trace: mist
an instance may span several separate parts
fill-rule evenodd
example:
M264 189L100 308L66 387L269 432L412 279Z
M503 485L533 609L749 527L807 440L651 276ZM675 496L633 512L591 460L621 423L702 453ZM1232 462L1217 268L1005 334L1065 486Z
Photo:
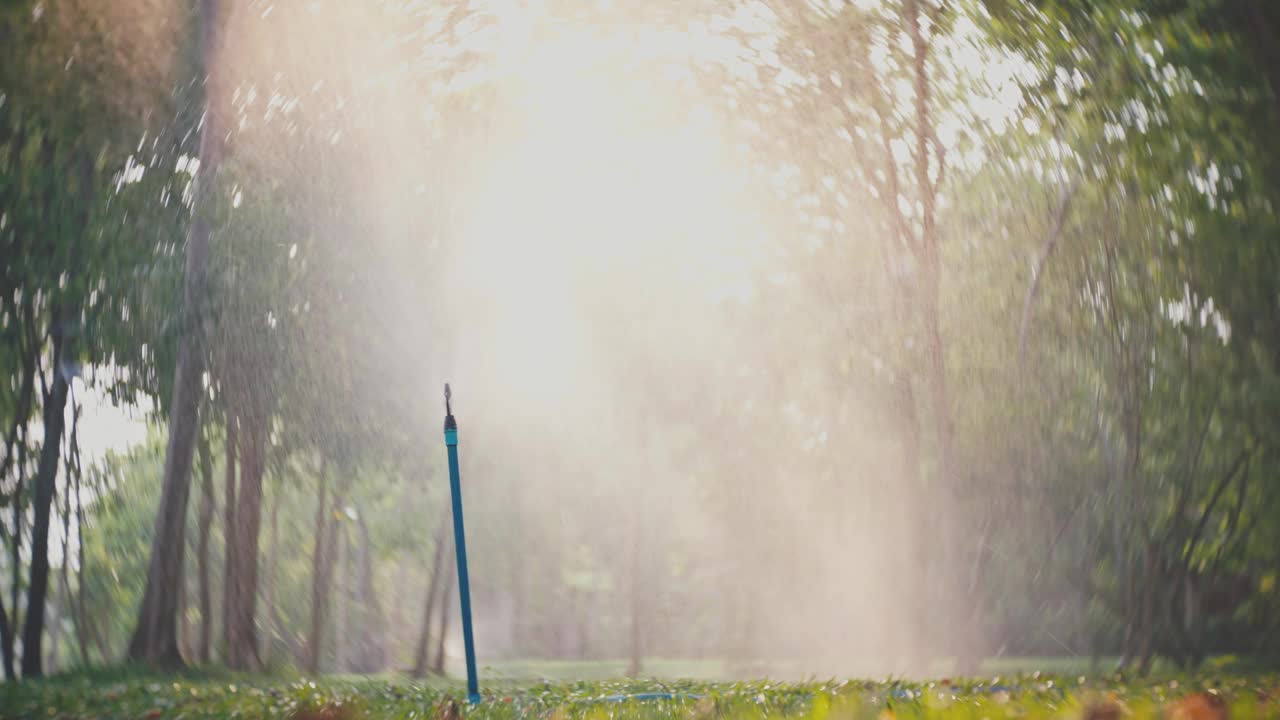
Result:
M446 382L458 424L477 655L485 677L928 678L1026 665L1032 657L1149 669L1158 656L1191 668L1217 653L1275 649L1273 414L1272 254L1275 165L1249 134L1221 130L1270 118L1209 97L1267 106L1275 88L1213 74L1225 65L1177 52L1221 52L1186 17L1131 9L1078 17L1031 2L324 2L78 3L25 6L3 29L29 45L27 73L0 72L1 161L14 182L0 187L0 236L10 245L3 286L7 435L4 594L14 617L48 605L51 621L25 619L37 659L22 674L129 659L164 666L220 663L237 670L458 676L463 664L442 425Z
M776 167L739 143L736 124L716 97L692 99L696 86L670 69L687 58L680 51L635 62L646 41L618 39L629 20L605 14L591 25L530 10L524 18L499 20L494 34L523 21L532 39L524 51L507 49L514 75L497 93L484 135L447 175L467 178L446 238L422 260L445 291L391 310L398 328L425 322L433 331L407 355L425 359L410 391L436 409L441 383L451 381L463 439L467 499L485 543L474 552L478 643L499 656L526 656L532 604L539 601L560 639L548 649L557 656L628 657L637 641L644 656L722 658L732 667L796 676L927 672L927 648L956 649L946 630L965 623L964 611L942 593L912 599L913 589L929 587L934 570L912 551L940 540L913 525L913 492L898 465L898 439L884 429L887 407L865 341L885 318L832 318L842 303L883 304L884 287L827 277L820 293L801 288L813 264L847 258L824 238L802 243L782 229L804 220L767 180ZM814 343L837 323L849 342L840 352ZM848 241L875 246L878 229L866 222ZM931 618L928 637L919 632L921 613ZM874 200L862 197L847 222Z

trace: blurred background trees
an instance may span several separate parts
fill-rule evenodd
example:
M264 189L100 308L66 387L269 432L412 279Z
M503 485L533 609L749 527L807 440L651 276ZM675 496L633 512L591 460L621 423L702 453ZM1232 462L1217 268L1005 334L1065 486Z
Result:
M1144 671L1159 657L1192 666L1215 654L1276 651L1280 333L1278 16L1257 0L1068 2L1045 0L679 3L620 8L568 1L513 8L476 2L277 6L245 0L106 2L5 0L0 6L0 494L3 504L0 634L6 677L132 660L353 672L443 672L454 653L456 598L439 439L439 382L456 379L482 658L613 661L638 674L652 657L729 660L728 672L929 672L943 660L968 673L992 656L1113 656Z

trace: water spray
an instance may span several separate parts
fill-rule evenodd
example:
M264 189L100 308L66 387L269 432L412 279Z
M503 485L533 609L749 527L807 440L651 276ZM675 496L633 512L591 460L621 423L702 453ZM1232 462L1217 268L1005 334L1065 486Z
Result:
M462 480L458 465L458 421L453 418L452 392L448 383L444 383L444 445L449 455L449 496L453 501L453 550L457 552L458 566L458 599L462 604L462 642L467 658L467 701L475 705L480 702L480 680L476 676L476 651L475 640L471 633L471 581L467 573L467 543L466 532L462 524ZM619 702L665 700L670 701L699 700L701 694L656 692L648 693L620 694L599 698L599 702Z
M474 705L480 702L473 636L468 567L467 563L458 455L458 427L451 410L451 391L447 382L444 387L446 410L444 433L447 450L456 556L467 678L468 701Z
M469 580L466 551L458 454L458 427L451 409L451 387L446 383L444 387L446 414L444 425L445 444L447 448L454 534L466 665L468 701L477 705L481 700L479 692L474 647ZM701 695L690 693L646 692L642 693L614 695L601 698L597 701L615 703L620 702L661 700L676 701L701 699Z

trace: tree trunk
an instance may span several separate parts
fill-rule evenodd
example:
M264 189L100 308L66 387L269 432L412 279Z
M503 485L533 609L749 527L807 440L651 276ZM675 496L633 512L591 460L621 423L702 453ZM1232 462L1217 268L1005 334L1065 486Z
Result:
M77 440L78 413L73 390L68 390L72 416L72 424L68 434L67 451L64 460L64 474L62 542L61 553L61 587L59 591L59 632L66 629L62 627L64 617L70 617L79 636L70 581L70 535L72 511L71 503L72 495L71 491L73 479L77 473L77 457L78 453ZM83 643L79 643L82 665L87 666L88 662L86 649Z
M940 318L941 259L937 226L936 205L938 189L945 171L945 160L937 150L931 152L935 139L931 103L931 82L928 72L929 41L924 37L921 29L919 0L910 0L905 4L906 20L913 48L914 75L915 135L916 140L915 159L916 191L923 209L918 253L921 275L920 311L925 333L938 460L938 474L945 484L951 482L952 466L952 426L945 366L945 354ZM937 182L930 178L929 157L937 158Z
M137 624L128 652L130 659L163 666L180 667L183 662L177 642L177 599L183 574L186 511L204 364L204 353L200 320L209 246L210 225L202 213L211 190L212 176L220 162L223 139L220 107L222 101L217 59L221 21L219 0L200 0L201 63L206 82L206 111L201 132L195 211L186 240L184 274L183 309L186 321L178 342L168 428L169 435L161 494L146 584Z
M1033 305L1049 260L1061 237L1072 199L1078 186L1078 179L1074 179L1068 184L1062 176L1057 205L1052 217L1049 230L1046 235L1032 271L1031 281L1025 293L1019 325L1018 342L1018 366L1020 371L1019 380L1023 380L1025 365L1026 347ZM1060 162L1059 173L1063 172Z
M178 640L177 644L182 658L190 658L193 652L191 644L191 628L187 619L188 597L188 586L184 570L178 584L178 590L175 614L175 630Z
M33 311L29 303L24 303L23 322L17 333L22 361L22 378L16 404L14 420L6 441L5 456L0 468L0 478L7 477L15 455L17 459L16 483L10 498L12 512L11 563L12 567L11 596L12 619L5 612L3 600L0 600L0 653L3 657L5 677L11 681L17 678L15 663L15 640L20 623L19 609L21 581L21 546L23 511L23 495L25 483L26 465L27 426L34 397L38 341L33 335L34 326Z
M196 652L198 663L207 664L211 661L211 646L213 626L209 560L209 535L215 510L213 467L213 460L207 432L203 432L200 437L198 446L201 472L201 502L199 510L197 550L197 588L200 619L199 641Z
M436 596L440 593L439 585L442 574L442 567L445 563L444 554L446 543L447 524L441 521L435 534L435 546L433 562L428 584L426 589L422 627L416 651L412 674L416 677L424 677L428 670L427 664L430 639L430 626L435 606Z
M336 671L345 672L349 669L348 656L349 635L348 631L350 582L351 572L351 548L345 525L341 528L337 546L338 550L335 564L339 573L336 579L337 597L334 662Z
M882 313L887 322L884 330L901 346L917 321L918 295L906 271L918 247L911 226L899 206L898 199L904 192L893 149L894 137L889 121L894 103L872 82L872 102L877 121L880 149L886 186L879 188L879 196L890 228L880 246L884 273L888 281L889 312ZM905 516L917 514L929 495L924 483L921 464L922 426L919 413L915 377L907 359L902 359L893 371L893 383L900 440L899 450L900 472L904 488L900 507ZM901 646L908 666L914 666L925 653L924 638L930 634L926 629L931 618L924 583L914 574L906 580L910 585L904 589L905 603L913 620L906 628ZM898 541L903 544L903 554L917 568L927 568L930 560L930 549L919 533L907 532ZM870 55L864 55L862 62L871 63Z
M82 482L82 469L77 437L78 431L73 427L72 438L72 456L74 460L74 495L76 502L76 527L78 564L77 575L77 586L73 610L78 643L82 661L86 668L89 664L87 620L85 609L85 571L86 573L83 505ZM78 409L73 416L78 418Z
M282 488L278 483L274 494L273 492L270 526L268 556L268 569L264 594L264 606L267 617L265 625L266 630L261 653L263 664L269 666L275 633L275 601L274 597L278 564L279 533L278 528L278 513Z
M73 390L68 387L68 399L71 406L72 422L70 430L66 433L68 440L63 458L64 476L64 484L62 496L62 536L60 572L58 593L54 605L56 609L54 616L55 621L50 630L50 647L48 667L55 672L61 669L59 661L61 640L65 632L65 616L69 614L67 609L70 603L69 559L69 544L71 509L71 499L70 486L74 468L72 460L76 436L77 412Z
M9 469L17 455L17 481L9 498L13 512L12 543L9 547L14 576L9 585L9 605L13 610L13 617L5 619L4 632L0 632L0 651L4 656L6 678L18 678L14 673L14 643L20 624L18 600L22 581L22 544L23 492L27 478L27 422L31 417L31 407L36 395L36 363L40 346L35 331L35 315L29 302L23 302L22 327L17 328L19 352L22 357L22 377L12 425L5 440L4 462L0 466L0 478L9 477ZM4 612L4 601L0 599L0 612Z
M356 582L359 633L352 668L356 672L368 674L380 671L385 667L385 644L382 608L377 593L372 544L367 522L363 512L357 508L356 526L359 533L358 564L358 577L354 578Z
M229 545L234 557L234 574L226 579L231 591L232 605L228 614L228 645L226 662L229 667L240 670L256 670L261 667L255 622L258 585L258 547L260 534L262 486L265 467L266 419L262 414L252 411L242 418L244 422L241 428L241 475L236 500L234 539Z
M928 67L931 44L922 31L921 14L926 14L932 28L937 28L937 9L922 10L920 0L908 0L904 5L905 19L913 50L915 144L914 159L916 191L922 210L920 237L916 252L920 273L919 311L924 330L936 452L936 480L940 485L926 511L938 525L936 543L943 566L941 574L943 594L937 600L952 597L962 619L978 616L977 595L966 591L962 568L966 565L962 553L967 533L962 531L958 516L963 516L962 495L953 454L953 428L940 309L942 270L940 240L937 225L937 199L947 168L944 150L937 140L932 105L932 83ZM963 666L975 666L977 643L966 637L967 629L960 628L958 634L951 633ZM930 157L936 161L934 178L930 178Z
M306 665L307 671L314 674L319 672L324 636L330 601L335 560L337 527L334 514L343 502L341 496L335 492L331 509L326 507L327 475L323 464L320 471L320 490L315 520L316 530L313 557L311 612L311 630L309 638Z
M27 447L26 429L23 430L23 441L17 446L18 464L17 480L13 496L12 513L13 539L10 558L12 567L11 590L12 625L15 638L22 621L20 601L20 593L22 585L21 571L23 566L21 560L22 531L24 518L23 503L27 465L26 451ZM15 652L15 647L11 644L8 649L11 654Z
M15 680L15 639L20 626L21 546L24 505L23 500L26 472L27 427L34 399L39 342L34 335L34 316L30 303L23 303L22 327L17 329L22 360L22 378L13 422L6 443L5 457L0 467L0 478L7 477L15 455L17 459L16 483L10 497L12 517L11 556L10 560L12 568L10 605L12 612L11 618L5 618L0 630L0 654L3 654L6 677ZM0 614L4 611L2 599L0 601Z
M233 589L230 580L237 575L235 564L239 553L235 550L236 536L236 512L238 453L238 418L229 410L226 419L224 508L223 528L224 546L224 567L222 593L222 655L225 661L228 656L231 639L234 630L230 615L234 606Z
M60 580L49 608L49 639L47 656L43 666L51 673L57 673L60 669L60 650L63 625L62 618L66 594L66 585Z
M2 603L0 603L0 642L3 646L0 650L3 654L3 666L6 680L13 681L17 679L14 665L13 646L13 632Z
M61 457L60 448L65 422L65 407L69 388L61 368L63 357L63 340L59 330L53 333L52 385L44 394L43 425L44 435L35 482L35 500L32 530L32 550L25 622L23 629L23 647L22 670L24 678L40 677L42 673L42 657L41 653L49 575L48 544L52 505L56 487L57 472Z
M318 673L328 589L328 580L325 576L327 561L328 539L328 517L326 512L327 482L324 466L322 462L319 475L319 490L314 525L311 604L311 624L305 668L310 674Z
M447 637L449 619L451 614L449 607L452 597L452 592L455 584L456 560L447 560L446 574L443 580L443 592L440 610L440 618L435 657L431 667L431 672L438 675L444 675L445 643Z

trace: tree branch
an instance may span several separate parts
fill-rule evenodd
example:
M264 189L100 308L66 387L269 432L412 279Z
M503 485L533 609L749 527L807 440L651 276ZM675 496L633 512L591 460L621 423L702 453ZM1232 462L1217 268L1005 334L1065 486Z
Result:
M1078 187L1079 179L1075 178L1069 183L1061 187L1057 205L1049 231L1044 240L1035 266L1033 270L1032 281L1025 294L1018 334L1018 366L1020 370L1025 366L1026 343L1032 307L1047 264L1060 239L1070 205Z
M1228 471L1221 479L1211 495L1193 533L1189 539L1183 554L1184 576L1189 568L1192 556L1206 528L1209 518L1221 497L1231 482L1239 472L1251 455L1251 448L1247 447L1242 449Z

